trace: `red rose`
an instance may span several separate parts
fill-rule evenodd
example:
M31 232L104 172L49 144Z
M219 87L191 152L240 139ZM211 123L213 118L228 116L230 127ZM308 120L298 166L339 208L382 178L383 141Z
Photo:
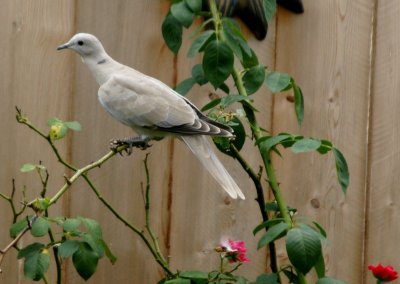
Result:
M371 270L376 279L377 279L384 282L390 282L398 278L398 274L391 265L384 267L380 264L376 265L378 266L369 265L367 269Z

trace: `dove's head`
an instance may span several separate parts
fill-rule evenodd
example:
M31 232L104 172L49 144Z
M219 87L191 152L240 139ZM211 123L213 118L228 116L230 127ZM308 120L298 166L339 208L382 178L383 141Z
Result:
M92 57L90 56L96 57L101 54L105 52L103 47L100 41L94 36L90 34L86 33L79 33L75 35L68 41L68 42L58 47L57 50L68 49L74 50L76 52L83 57Z

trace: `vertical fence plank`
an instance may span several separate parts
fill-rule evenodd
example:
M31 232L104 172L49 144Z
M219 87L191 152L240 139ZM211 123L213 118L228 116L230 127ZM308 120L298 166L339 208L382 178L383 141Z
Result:
M2 1L0 12L1 23L0 28L0 86L1 100L0 109L2 116L0 123L2 134L0 138L1 147L0 154L1 165L0 174L0 192L7 195L11 194L11 179L15 177L17 187L15 202L19 209L22 198L21 193L24 184L27 188L27 197L28 201L40 194L40 183L38 177L33 173L24 174L19 172L21 165L28 162L37 163L41 160L45 166L49 168L51 176L48 189L48 197L62 185L64 169L58 165L45 141L30 130L15 121L15 105L19 106L38 127L45 131L47 118L57 116L68 118L70 97L68 96L72 79L67 58L59 57L56 50L57 45L64 37L69 35L73 26L74 3L62 1L37 1L33 2L19 1ZM17 261L15 249L5 256L2 268L3 272L0 276L0 283L26 283L22 270L22 261ZM11 211L6 202L0 199L0 224L1 228L0 243L1 249L12 240L8 235L8 229L11 224ZM51 209L53 214L60 215L63 206L61 202ZM66 142L60 142L60 153L67 154ZM31 238L25 236L19 245L24 246L32 242ZM49 281L54 283L55 279L53 268L49 274ZM33 212L29 209L24 216Z
M302 88L305 100L305 118L302 126L298 127L294 114L293 105L287 98L288 94L276 94L273 123L274 133L285 132L299 133L306 136L329 139L341 150L347 159L351 176L351 182L346 197L341 191L336 179L335 166L332 153L322 157L318 154L296 155L283 150L283 158L276 159L279 180L289 204L299 210L299 218L303 216L321 223L327 230L331 244L324 248L327 258L327 274L344 280L349 283L361 283L363 246L365 196L365 184L366 165L370 59L373 7L374 1L335 1L303 1L307 11L302 15L295 15L280 9L278 16L276 69L291 74Z
M400 105L399 88L400 39L398 31L400 7L398 1L377 1L376 31L373 88L373 95L371 105L371 136L370 159L370 180L367 236L366 265L382 263L384 265L393 265L398 271L399 257L398 241L400 237L399 214L398 205L400 201L398 192L399 184L399 176L398 171L400 163L399 146L400 131L398 110ZM366 277L368 283L375 283L369 271Z
M245 201L232 200L197 160L187 147L178 141L175 146L173 166L174 170L173 181L171 210L172 214L171 237L171 264L173 268L185 270L218 270L219 260L218 256L213 249L220 244L221 240L229 238L245 240L248 247L251 264L244 264L238 271L253 281L256 276L265 271L267 266L265 250L256 251L257 238L252 235L252 229L262 221L255 199L256 195L254 185L236 161L222 154L213 146L215 151L222 162L247 197ZM246 35L259 58L261 64L273 66L273 54L275 35L275 25L271 24L267 41L258 42L245 28ZM258 117L260 123L265 129L270 129L271 105L272 98L264 86L258 93L253 95L256 107L260 110ZM186 57L187 51L191 42L188 38L189 31L184 40L184 44L178 56L179 82L190 76L192 66L199 62L199 58L191 60ZM190 100L200 107L206 104L209 100L208 95L215 92L212 87L195 88L187 95ZM262 163L257 152L252 143L248 141L242 152L245 158L256 172ZM235 94L235 89L231 82L231 92ZM246 129L249 136L250 130Z
M103 43L107 51L114 59L168 83L172 81L172 59L163 42L161 34L161 21L166 12L169 1L114 1L79 1L77 9L77 31L95 34ZM97 220L103 227L106 241L118 258L117 263L113 266L106 260L101 261L91 283L109 283L111 279L117 283L155 283L162 277L162 273L150 253L144 246L143 242L107 211L85 184L81 183L71 190L71 215L83 215ZM111 138L120 138L134 135L132 130L122 125L108 115L98 102L97 97L98 86L78 57L74 54L76 63L76 83L74 101L74 118L82 123L84 131L74 136L73 162L82 165L89 162L108 152L108 143ZM126 218L141 229L144 229L144 206L141 182L145 182L143 162L146 153L136 149L131 157L116 157L90 175L106 199ZM169 156L168 139L155 143L147 152L152 152L149 158L152 192L152 218L155 231L161 236L160 243L164 246L162 237L169 217L161 210L165 207L162 202L166 200ZM68 283L83 283L70 263L68 270Z

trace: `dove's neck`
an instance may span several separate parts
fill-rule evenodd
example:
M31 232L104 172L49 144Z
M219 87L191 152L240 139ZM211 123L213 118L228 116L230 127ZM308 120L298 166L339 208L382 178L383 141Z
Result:
M96 81L100 86L106 82L110 79L112 75L120 69L122 69L123 65L114 60L105 52L98 53L94 56L90 56L82 57L82 61L87 65Z

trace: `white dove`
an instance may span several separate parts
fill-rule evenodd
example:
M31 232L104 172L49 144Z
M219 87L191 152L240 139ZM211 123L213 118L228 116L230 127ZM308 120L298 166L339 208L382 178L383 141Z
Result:
M70 49L78 53L91 72L94 78L100 86L98 93L98 99L107 112L122 123L132 128L140 136L129 139L119 140L119 142L130 144L135 141L143 141L147 144L150 139L171 135L177 137L186 144L203 165L230 196L235 199L239 197L245 199L244 195L236 183L216 156L206 136L214 136L231 137L233 130L228 126L215 122L204 115L189 101L162 82L139 72L112 59L106 52L101 43L95 36L85 33L77 33L68 42L58 47L57 50Z

